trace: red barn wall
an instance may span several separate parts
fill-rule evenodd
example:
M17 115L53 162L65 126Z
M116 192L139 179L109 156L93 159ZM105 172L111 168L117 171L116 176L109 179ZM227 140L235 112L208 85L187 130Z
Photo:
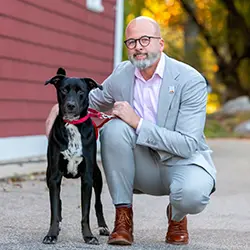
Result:
M44 87L44 81L54 75L58 67L63 66L67 71L68 75L74 76L91 77L101 82L110 74L113 68L114 48L115 13L115 0L103 0L104 12L100 13L96 13L91 11L86 8L86 1L78 0L44 0L40 1L28 0L9 0L0 2L0 137L22 136L29 135L41 135L45 133L44 124L46 118L52 106L56 101L55 91L53 85Z

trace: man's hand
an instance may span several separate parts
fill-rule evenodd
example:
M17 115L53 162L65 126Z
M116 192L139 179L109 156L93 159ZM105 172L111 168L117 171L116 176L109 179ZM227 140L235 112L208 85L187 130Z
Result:
M135 112L128 102L124 101L117 101L119 102L115 102L114 105L112 112L112 114L118 117L128 124L129 125L135 129L136 129L139 123L140 119L140 118Z
M59 108L57 103L56 105L53 106L49 114L47 119L46 120L45 124L46 136L49 137L50 132L56 118L59 112Z

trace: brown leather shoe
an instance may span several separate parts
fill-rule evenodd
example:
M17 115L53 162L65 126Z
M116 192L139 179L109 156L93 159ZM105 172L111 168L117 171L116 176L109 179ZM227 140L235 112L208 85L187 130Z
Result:
M170 244L179 245L183 245L188 244L189 237L187 227L187 220L186 216L179 222L178 222L171 220L172 212L171 205L168 205L167 210L168 224L168 231L166 235L165 241Z
M122 207L118 207L120 208L116 208L116 212L115 227L112 233L109 237L108 244L117 245L131 245L133 241L133 213L132 208Z

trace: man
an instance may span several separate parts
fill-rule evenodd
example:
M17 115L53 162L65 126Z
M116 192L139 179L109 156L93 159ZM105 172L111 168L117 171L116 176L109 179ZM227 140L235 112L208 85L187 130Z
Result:
M119 119L114 119L105 124L100 132L101 150L103 165L110 193L116 209L115 227L108 240L108 244L125 245L133 244L133 193L141 193L158 196L169 195L170 203L167 208L168 228L165 240L171 244L188 244L187 214L197 214L204 210L210 199L210 195L214 190L216 171L210 155L210 150L206 143L203 131L205 123L207 94L206 83L203 77L192 67L168 57L163 51L165 43L161 37L159 25L152 19L145 17L138 17L130 22L126 29L126 39L125 43L128 53L129 61L120 63L103 83L103 92L97 89L92 91L89 96L91 108L102 111L113 109L113 114ZM58 111L57 105L55 106L48 117L46 127L49 132Z

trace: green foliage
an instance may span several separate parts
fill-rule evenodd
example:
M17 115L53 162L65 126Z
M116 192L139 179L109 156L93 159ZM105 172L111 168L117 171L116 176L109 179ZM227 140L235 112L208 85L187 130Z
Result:
M207 138L227 137L231 137L232 135L232 133L231 133L224 128L220 123L219 121L215 120L208 120L205 127L205 134Z
M250 119L250 113L248 112L239 112L235 114L230 115L226 115L220 112L216 112L218 113L211 114L207 116L206 124L205 129L205 133L206 137L210 138L223 137L244 137L235 133L234 132L234 128L238 125Z

